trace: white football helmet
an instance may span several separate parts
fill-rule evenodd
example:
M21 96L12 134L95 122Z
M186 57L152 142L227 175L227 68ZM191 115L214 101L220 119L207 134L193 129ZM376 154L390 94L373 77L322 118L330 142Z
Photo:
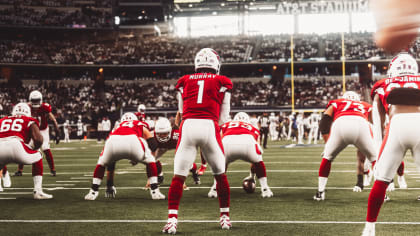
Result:
M121 118L121 122L127 121L131 121L138 120L137 116L133 113L132 112L128 112L124 114L123 114Z
M392 59L389 65L388 69L387 74L389 78L407 75L417 75L418 73L418 65L416 59L411 56L410 54L406 53L400 53Z
M31 110L28 104L26 103L17 103L13 108L12 112L12 116L21 115L29 117L31 117Z
M347 91L343 94L342 98L354 101L360 101L360 97L356 92L352 91Z
M233 119L235 121L242 121L248 123L250 123L250 119L248 114L244 112L239 112L236 114L235 115Z
M216 51L210 48L203 48L196 54L194 62L195 66L195 70L199 69L200 68L208 68L216 70L216 74L219 74L221 64L219 55Z
M165 142L169 141L172 129L170 121L166 118L160 118L156 123L155 128L156 138L161 142Z
M142 112L146 111L146 108L144 104L140 104L137 109L138 112Z
M41 92L37 91L39 90L35 90L31 92L29 96L29 101L32 107L37 108L41 106L42 102L42 96Z

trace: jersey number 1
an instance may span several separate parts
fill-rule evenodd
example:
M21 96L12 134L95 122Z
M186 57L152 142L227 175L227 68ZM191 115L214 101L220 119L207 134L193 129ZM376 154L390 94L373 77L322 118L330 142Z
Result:
M200 80L198 81L197 82L197 83L199 87L199 89L197 99L197 104L201 104L203 99L204 84L204 80Z

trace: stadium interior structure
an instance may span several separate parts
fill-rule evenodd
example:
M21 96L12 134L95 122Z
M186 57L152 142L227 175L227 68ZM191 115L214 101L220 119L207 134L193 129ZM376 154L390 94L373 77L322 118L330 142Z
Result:
M367 92L375 80L386 74L388 62L392 56L377 48L372 38L375 26L367 1L291 1L171 0L124 0L88 1L66 0L55 1L43 0L0 0L0 55L1 81L0 114L9 114L12 104L27 100L27 92L38 87L45 95L45 101L54 104L60 121L69 120L73 123L82 115L84 122L94 127L100 117L109 116L114 121L119 117L122 111L135 110L138 104L145 104L150 115L175 113L174 81L182 75L193 72L193 57L200 48L211 47L221 55L222 61L221 73L232 78L235 82L234 95L232 101L233 110L244 109L248 111L288 111L296 109L323 109L329 100L337 97L344 89L359 91L365 100L369 99ZM409 50L415 57L420 55L418 40Z

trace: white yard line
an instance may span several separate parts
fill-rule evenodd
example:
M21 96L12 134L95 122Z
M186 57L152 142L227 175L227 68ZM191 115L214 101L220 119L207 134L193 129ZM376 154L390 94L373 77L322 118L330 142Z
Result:
M0 198L0 200L15 200L17 198Z
M91 182L89 181L85 180L87 181L83 181L77 180L78 181L74 180L76 181L55 181L58 183L72 183L87 182Z
M0 220L0 223L166 223L168 220ZM238 220L233 220L232 223L260 224L365 224L365 222L355 221L260 221ZM420 225L420 222L377 222L377 224L390 225ZM184 223L218 223L218 220L180 220L177 222Z
M33 192L0 192L0 195L26 195L33 194ZM23 189L31 189L31 190L34 188L20 188ZM7 189L12 189L10 188L9 188Z

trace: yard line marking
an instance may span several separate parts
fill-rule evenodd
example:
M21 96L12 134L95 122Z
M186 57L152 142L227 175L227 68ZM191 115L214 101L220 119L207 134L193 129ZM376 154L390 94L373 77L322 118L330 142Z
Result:
M72 183L87 182L91 182L89 181L83 181L77 180L79 181L55 181L58 183Z
M0 221L0 223L166 223L168 220L9 220L5 219ZM263 224L363 224L367 223L363 221L362 222L358 221L275 221L277 220L271 221L261 221L239 220L233 220L232 223ZM390 225L420 225L420 222L376 222L377 224ZM220 221L216 220L180 220L177 222L184 223L216 223Z
M0 200L15 200L17 198L0 198Z
M0 192L0 195L20 195L33 194L33 192ZM24 188L27 189L34 189L32 188ZM9 189L11 189L10 187Z
M43 184L43 186L73 186L76 184Z
M90 176L88 177L71 177L71 179L89 179L93 178Z

